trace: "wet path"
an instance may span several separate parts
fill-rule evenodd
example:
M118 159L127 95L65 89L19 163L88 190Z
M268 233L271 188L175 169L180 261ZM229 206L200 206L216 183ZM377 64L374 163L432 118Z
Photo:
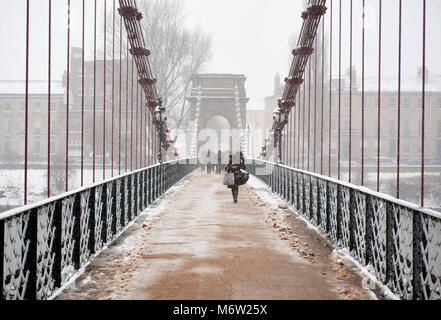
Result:
M178 187L170 191L159 203L160 207L153 210L160 213L154 216L143 216L113 245L99 256L76 281L72 286L59 295L59 299L281 299L371 299L373 294L361 288L361 277L348 267L348 263L336 259L317 234L306 228L305 223L296 218L294 213L279 203L254 179L250 179L250 184L240 188L238 205L232 202L231 191L222 185L222 177L197 171Z

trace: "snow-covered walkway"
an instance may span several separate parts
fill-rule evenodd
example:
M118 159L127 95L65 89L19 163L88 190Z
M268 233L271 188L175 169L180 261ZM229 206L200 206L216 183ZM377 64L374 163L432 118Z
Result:
M232 202L231 191L222 185L222 177L197 171L167 193L113 244L89 265L86 270L73 284L56 298L61 299L253 299L371 299L375 296L369 291L362 289L362 278L355 269L350 267L350 263L335 256L324 240L270 193L257 179L251 178L248 185L240 188L238 205Z

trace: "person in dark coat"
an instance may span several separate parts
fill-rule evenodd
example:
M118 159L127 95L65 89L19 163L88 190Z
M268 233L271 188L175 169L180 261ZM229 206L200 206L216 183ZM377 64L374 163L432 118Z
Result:
M233 172L235 177L235 184L231 186L227 186L232 190L233 199L234 203L238 203L238 196L239 190L238 179L240 175L240 171L241 169L246 170L244 158L242 152L240 152L240 156L236 154L234 158L230 153L229 158L229 162L225 169L228 172Z
M207 172L207 174L211 174L211 168L212 170L211 163L212 162L208 162L206 166ZM208 161L211 161L210 157L211 155L211 150L209 149L207 153L207 157Z

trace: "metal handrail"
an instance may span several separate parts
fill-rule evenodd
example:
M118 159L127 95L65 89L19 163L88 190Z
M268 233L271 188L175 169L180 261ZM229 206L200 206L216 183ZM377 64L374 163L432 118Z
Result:
M0 266L0 299L46 299L50 298L76 276L85 265L89 263L108 245L121 235L125 228L132 222L159 197L198 166L189 159L177 159L138 170L46 199L42 201L10 210L0 215L0 255L2 259Z
M319 230L335 247L345 249L351 257L377 280L377 284L384 286L399 298L410 300L441 300L441 215L437 212L355 185L306 171L264 160L254 159L246 167L255 175L271 188L272 192L277 195ZM270 167L269 174L257 174L256 169L263 164Z
M96 182L86 186L80 187L71 191L66 192L35 202L31 204L14 208L0 213L0 221L25 211L31 210L48 204L55 201L65 198L77 193L86 191L95 187L129 176L135 173L138 173L151 168L160 166L160 163L156 163L156 164L129 172L116 176L107 179L99 182ZM186 159L178 159L162 163L163 165L178 162L185 160Z
M414 203L400 199L384 193L377 192L364 186L357 185L330 177L322 175L312 172L295 168L269 161L261 159L249 159L257 162L264 162L276 166L296 171L296 172L310 175L310 176L318 178L334 183L356 190L396 204L402 206L406 207L412 210L420 211L420 212L431 216L438 219L441 219L441 213L426 207L422 207Z

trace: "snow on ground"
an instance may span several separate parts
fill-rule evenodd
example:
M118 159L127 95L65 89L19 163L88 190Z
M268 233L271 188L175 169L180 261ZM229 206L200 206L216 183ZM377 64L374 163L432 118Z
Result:
M112 241L91 257L88 262L83 265L72 277L69 281L64 284L61 288L57 289L49 299L54 299L64 291L67 287L75 287L77 279L86 271L86 269L94 259L107 249L128 229L141 220L142 222L142 228L149 230L152 225L174 201L178 192L185 184L186 180L182 180L172 187L158 199L149 207L144 210L141 214L132 221L116 235ZM130 266L130 261L137 259L139 254L138 249L143 247L145 244L145 239L143 239L143 233L136 232L123 239L125 240L121 243L111 247L114 252L124 253L124 261L129 263L126 264ZM81 284L94 284L94 280L89 276L82 280ZM126 270L126 273L131 270Z
M267 187L268 186L259 179L254 176L250 176L250 178L248 182L251 186L257 189L264 189L267 191L256 191L256 192L259 196L263 200L274 207L279 208L282 206L283 208L286 207L286 204L282 199L275 195L271 193L271 190ZM306 219L300 215L296 216L305 222L309 228L319 233L320 233L319 229L312 224Z
M143 211L141 215L143 218L143 223L142 227L147 230L151 228L152 224L156 221L165 210L170 207L171 203L175 202L176 195L180 190L185 183L181 182L171 188L159 199L150 207ZM135 248L139 248L140 242L143 238L143 234L138 232L131 235L124 239L124 242L115 247L116 251L133 253ZM126 256L124 260L130 260L130 256Z
M260 180L254 176L250 176L248 184L253 188L259 202L258 205L265 208L266 215L265 220L268 225L279 235L280 239L289 241L289 246L297 252L302 257L308 260L309 262L314 263L315 254L308 246L307 242L302 242L292 229L291 224L288 220L292 215L286 211L289 207L285 202L273 194L272 194L270 189ZM312 229L319 231L307 221L298 215L297 217L302 219Z
M13 207L23 205L24 175L24 169L14 169L10 170L0 169L0 206L8 206ZM28 205L46 198L47 182L47 169L28 169ZM69 190L75 190L81 186L81 180L80 169L72 169L69 178ZM93 180L93 170L89 169L84 169L84 185L86 186L92 184ZM95 181L98 182L103 181L103 171L98 168L95 172ZM52 194L54 195L64 192L64 190L58 190L52 185ZM111 169L106 169L106 179L111 178ZM51 184L55 183L52 175L51 180ZM114 170L114 176L117 175L117 170Z
M326 241L320 230L301 215L297 213L294 208L289 206L280 198L276 195L272 193L270 188L259 179L254 176L250 176L248 183L254 190L259 199L271 206L273 210L266 218L267 223L278 231L281 239L286 240L291 239L290 246L298 252L303 257L314 263L314 255L311 250L305 249L308 245L303 243L294 235L287 219L291 216L283 210L289 208L296 213L296 217L304 222L308 228L314 231L325 241ZM399 300L398 296L392 293L388 287L384 285L375 277L371 266L363 266L351 256L347 249L334 249L331 256L331 260L334 264L333 268L339 277L343 278L347 276L343 267L345 262L354 264L362 276L364 281L372 283L379 292L381 296L386 299ZM351 295L352 293L343 288L341 293ZM376 297L372 291L372 297Z
M354 264L359 270L361 274L365 277L364 280L368 279L370 283L374 284L373 288L379 288L380 293L385 299L394 300L400 300L398 296L393 293L387 286L382 284L374 275L374 271L371 265L365 266L361 265L357 260L352 257L347 248L333 250L333 255L340 257ZM366 280L366 285L371 286Z
M18 169L14 170L0 170L0 205L7 206L17 206L23 204L24 172L23 169ZM42 198L38 195L42 193L46 180L44 176L45 174L43 170L29 170L28 175L29 201L37 201Z

